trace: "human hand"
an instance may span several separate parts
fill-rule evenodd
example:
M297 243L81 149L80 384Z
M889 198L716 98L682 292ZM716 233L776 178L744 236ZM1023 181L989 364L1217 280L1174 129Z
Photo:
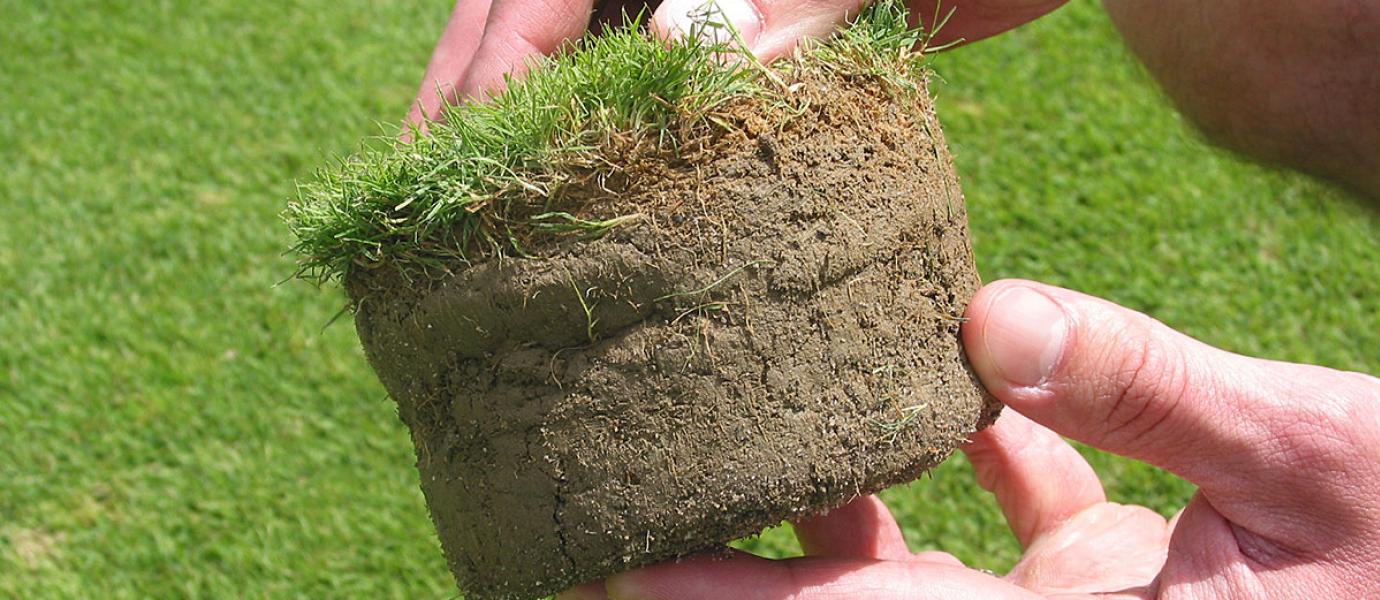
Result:
M881 502L868 497L797 527L806 558L774 562L741 553L687 559L627 573L570 591L566 597L627 599L770 598L1112 598L1365 597L1380 585L1380 380L1360 374L1248 358L1215 349L1173 331L1146 316L1082 294L1030 282L1006 281L989 285L973 299L963 333L970 360L985 386L1017 413L1009 412L965 449L983 486L993 491L1027 554L1002 580L962 566L953 557L938 553L909 554ZM1108 504L1090 468L1058 437L1021 414L1056 432L1106 450L1161 466L1200 486L1200 491L1170 525L1146 509Z
M552 54L590 29L621 20L624 13L635 14L644 9L653 10L649 27L663 37L685 35L698 15L704 15L707 0L601 0L596 8L594 0L459 0L433 54L408 122L420 127L439 116L444 103L455 104L460 100L486 97L503 88L506 74L520 78L532 58ZM790 53L802 38L828 36L862 8L865 0L712 0L717 3L716 16L727 19L739 32L748 49L765 62ZM927 28L935 17L954 12L933 42L943 44L957 40L974 41L1000 33L1052 11L1068 0L909 0L912 19L919 17Z

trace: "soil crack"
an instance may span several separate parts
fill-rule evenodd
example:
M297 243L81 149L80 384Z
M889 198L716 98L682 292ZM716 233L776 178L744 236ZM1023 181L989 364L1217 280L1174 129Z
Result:
M557 541L557 549L568 565L568 569L573 571L576 566L576 562L569 550L569 540L566 533L563 515L566 503L565 498L565 490L567 483L559 457L553 457L543 452L543 459L551 463L554 473L546 473L551 479L555 487L553 497L552 520ZM527 442L529 459L531 456L531 439L530 435Z

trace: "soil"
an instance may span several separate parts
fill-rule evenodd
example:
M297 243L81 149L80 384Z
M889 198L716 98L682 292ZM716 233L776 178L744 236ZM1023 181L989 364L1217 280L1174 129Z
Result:
M788 81L792 106L750 99L729 107L703 138L673 153L610 151L612 165L561 200L589 218L640 214L597 240L560 239L539 248L542 259L512 258L460 265L440 280L410 279L394 265L358 271L347 280L366 353L412 432L424 492L451 569L470 600L538 597L631 568L710 549L787 520L826 511L859 496L917 478L994 419L1000 406L978 386L959 344L960 317L979 284L969 241L964 202L927 92L898 97L869 79L806 73Z

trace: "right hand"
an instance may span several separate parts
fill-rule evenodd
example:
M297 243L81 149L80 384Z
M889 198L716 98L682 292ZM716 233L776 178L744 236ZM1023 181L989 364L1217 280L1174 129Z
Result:
M1174 521L1166 562L1148 598L1374 598L1380 588L1380 378L1317 367L1249 358L1213 348L1183 335L1146 316L1086 295L1032 282L1011 280L990 284L973 299L963 331L968 356L986 388L1010 408L1056 432L1105 450L1160 466L1200 486L1199 492ZM1001 481L994 490L1002 497Z
M1373 598L1380 589L1380 380L1361 374L1248 358L1209 347L1139 313L1076 292L1025 281L1001 281L985 287L970 303L963 334L968 356L986 388L1018 414L1007 414L965 449L983 486L993 491L1027 554L1003 581L962 567L953 557L934 552L910 555L892 518L876 499L864 499L796 529L807 557L771 562L742 553L694 558L647 567L572 590L566 597L624 600L795 599L881 598L915 600L931 598L1108 598L1186 600L1216 598ZM1090 445L1166 468L1200 486L1200 491L1171 524L1146 509L1108 504L1093 472L1069 445L1027 419Z

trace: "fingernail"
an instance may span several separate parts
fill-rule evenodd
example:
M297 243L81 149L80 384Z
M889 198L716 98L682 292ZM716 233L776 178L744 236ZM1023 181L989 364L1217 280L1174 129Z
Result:
M1062 353L1067 333L1067 318L1063 309L1047 295L1026 286L1015 285L999 292L989 305L982 336L983 348L978 360L985 360L990 370L977 365L979 373L991 373L1001 378L1001 383L1014 387L1033 387L1045 383L1052 373ZM986 382L989 388L996 382Z
M672 6L664 7L669 33L678 36L696 35L702 40L712 43L728 43L734 41L734 35L726 26L736 29L746 47L751 50L763 27L763 18L752 0L670 0Z

